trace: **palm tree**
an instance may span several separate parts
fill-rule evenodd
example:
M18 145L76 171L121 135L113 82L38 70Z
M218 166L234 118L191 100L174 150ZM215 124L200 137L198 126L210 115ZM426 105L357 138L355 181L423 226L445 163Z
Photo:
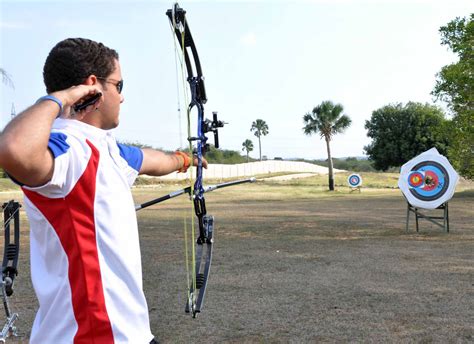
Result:
M254 145L253 147L253 143L250 139L246 139L242 144L242 151L246 151L247 158L247 162L249 162L249 152L253 151Z
M14 88L14 85L12 80L8 73L7 73L5 69L1 68L0 69L0 74L2 78L3 83L13 88Z
M253 122L250 131L254 133L254 135L258 137L259 141L259 155L260 161L262 161L261 146L261 135L265 136L269 133L268 128L269 130L268 126L265 121L261 119L257 119L257 120Z
M330 147L330 141L335 134L341 133L350 126L351 120L347 115L343 114L343 106L340 104L334 104L330 101L323 101L322 103L314 108L311 113L307 113L303 118L305 125L303 128L304 134L309 135L319 133L321 138L324 138L326 142L327 148L329 171L329 187L330 191L334 191L334 177L333 164Z

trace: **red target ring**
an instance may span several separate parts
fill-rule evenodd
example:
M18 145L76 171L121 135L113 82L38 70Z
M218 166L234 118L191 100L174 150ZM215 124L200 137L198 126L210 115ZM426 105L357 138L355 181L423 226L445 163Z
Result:
M428 170L426 171L425 172L424 181L424 185L422 188L423 190L428 191L434 190L439 184L439 180L438 176L435 172Z

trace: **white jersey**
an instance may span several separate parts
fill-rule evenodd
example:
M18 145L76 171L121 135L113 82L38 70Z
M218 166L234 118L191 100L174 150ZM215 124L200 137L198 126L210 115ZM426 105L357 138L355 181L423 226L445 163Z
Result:
M54 172L50 182L40 187L24 187L26 211L30 222L31 270L32 281L39 303L39 309L33 325L30 341L36 343L149 343L153 338L149 325L148 309L142 287L142 270L136 214L130 188L137 176L143 160L141 149L118 144L110 132L73 120L57 119L54 123L48 146L54 156Z

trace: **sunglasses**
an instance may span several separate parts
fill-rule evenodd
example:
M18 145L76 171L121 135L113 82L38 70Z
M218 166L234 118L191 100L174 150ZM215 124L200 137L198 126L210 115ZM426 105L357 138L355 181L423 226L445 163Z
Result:
M123 79L119 81L102 77L97 77L97 79L102 80L103 80L107 83L113 84L116 88L118 93L120 94L122 92L123 86Z

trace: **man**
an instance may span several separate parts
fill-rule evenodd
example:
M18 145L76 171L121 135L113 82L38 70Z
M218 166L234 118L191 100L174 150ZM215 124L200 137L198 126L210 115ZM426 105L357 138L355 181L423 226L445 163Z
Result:
M5 129L0 137L0 164L14 181L20 184L25 195L25 207L30 223L31 275L39 306L30 337L32 343L154 343L149 325L148 310L142 287L141 261L136 216L130 188L138 174L161 176L178 170L184 171L189 167L190 159L180 151L170 155L150 149L144 149L118 144L110 131L118 125L120 105L124 100L122 93L123 81L117 52L97 42L81 38L61 41L51 51L45 62L43 74L48 95L40 98L36 103L17 116ZM78 105L86 103L90 103L81 110ZM95 95L98 99L90 101Z

